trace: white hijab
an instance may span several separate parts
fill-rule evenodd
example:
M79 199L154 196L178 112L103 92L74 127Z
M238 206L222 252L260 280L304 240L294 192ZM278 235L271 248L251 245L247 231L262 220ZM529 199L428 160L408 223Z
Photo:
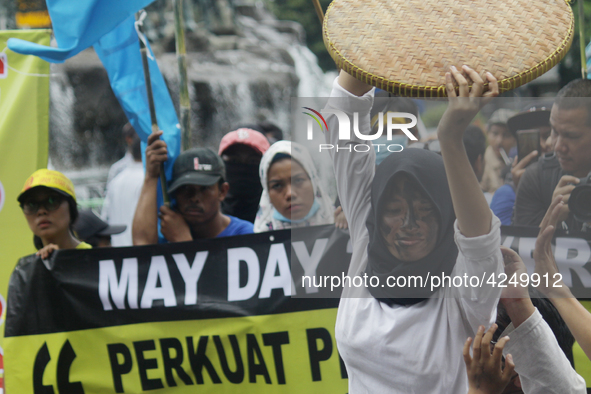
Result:
M275 143L265 152L260 162L259 173L263 190L260 201L259 208L254 224L254 232L256 233L289 228L328 224L334 223L334 207L322 185L319 179L317 171L313 161L307 150L301 145L294 142L282 140ZM289 155L300 164L307 173L312 183L316 203L320 206L315 214L310 217L306 220L296 223L279 220L274 217L274 213L275 209L272 204L269 197L268 184L267 178L271 163L277 154L282 154Z

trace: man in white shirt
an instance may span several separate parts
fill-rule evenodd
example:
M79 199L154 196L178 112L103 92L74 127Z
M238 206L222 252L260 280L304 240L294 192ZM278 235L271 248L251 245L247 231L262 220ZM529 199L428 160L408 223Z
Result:
M122 233L111 236L111 243L113 247L132 246L132 236L131 231L133 219L143 183L144 175L144 169L141 157L141 142L135 131L130 127L133 134L132 143L129 151L132 161L125 166L107 185L106 197L103 206L101 214L103 220L110 224L122 224L127 226L126 230Z
M111 181L129 165L130 165L134 162L134 158L132 152L132 146L135 139L137 135L134 129L129 122L123 127L122 131L127 147L124 157L119 160L112 165L109 170L107 178L107 188ZM141 156L140 159L141 162Z

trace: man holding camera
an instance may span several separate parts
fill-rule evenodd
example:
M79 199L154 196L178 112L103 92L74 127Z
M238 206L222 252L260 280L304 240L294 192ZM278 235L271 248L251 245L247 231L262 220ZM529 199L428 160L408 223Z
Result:
M569 83L559 91L551 111L550 122L552 128L551 139L555 153L544 155L524 172L518 187L515 208L514 225L539 226L552 200L561 194L565 203L559 219L569 232L587 230L591 221L591 210L589 206L589 198L584 194L591 194L586 188L591 188L590 184L582 187L591 171L591 81L578 79Z

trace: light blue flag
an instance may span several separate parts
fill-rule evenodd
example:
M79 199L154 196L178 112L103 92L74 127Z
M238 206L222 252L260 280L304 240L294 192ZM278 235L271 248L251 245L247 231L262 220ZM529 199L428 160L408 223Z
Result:
M35 55L49 62L61 63L96 43L100 38L114 29L131 15L153 2L154 0L47 0L46 3L52 23L54 34L58 47L49 47L14 38L8 40L8 48L17 53Z
M135 18L132 16L122 23L118 27L102 37L93 47L107 71L112 89L132 126L133 126L143 143L143 152L148 138L151 133L151 122L138 35L134 26ZM163 131L162 139L167 143L168 153L168 159L165 165L165 171L168 179L172 178L172 165L175 159L180 153L180 144L181 136L180 127L173 103L163 77L160 72L148 42L146 42L150 55L148 60L156 112L159 129Z
M101 38L94 46L95 50L107 71L112 88L127 117L142 141L142 155L144 156L148 137L151 133L151 121L138 35L134 26L135 17L130 17L114 30ZM162 139L166 142L168 151L168 159L165 163L166 178L171 180L173 163L180 153L181 135L179 122L170 95L151 50L149 42L145 41L150 54L148 61L156 113L159 129L163 131ZM159 182L158 187L158 207L163 204L161 187ZM163 243L164 239L159 232L159 241Z

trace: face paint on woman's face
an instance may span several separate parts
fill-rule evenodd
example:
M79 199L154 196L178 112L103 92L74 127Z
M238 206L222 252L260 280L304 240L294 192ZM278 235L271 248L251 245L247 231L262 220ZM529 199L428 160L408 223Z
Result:
M391 254L401 261L416 261L428 255L435 248L439 229L439 221L436 208L427 195L415 183L405 176L395 178L393 186L388 189L381 211L381 233Z

